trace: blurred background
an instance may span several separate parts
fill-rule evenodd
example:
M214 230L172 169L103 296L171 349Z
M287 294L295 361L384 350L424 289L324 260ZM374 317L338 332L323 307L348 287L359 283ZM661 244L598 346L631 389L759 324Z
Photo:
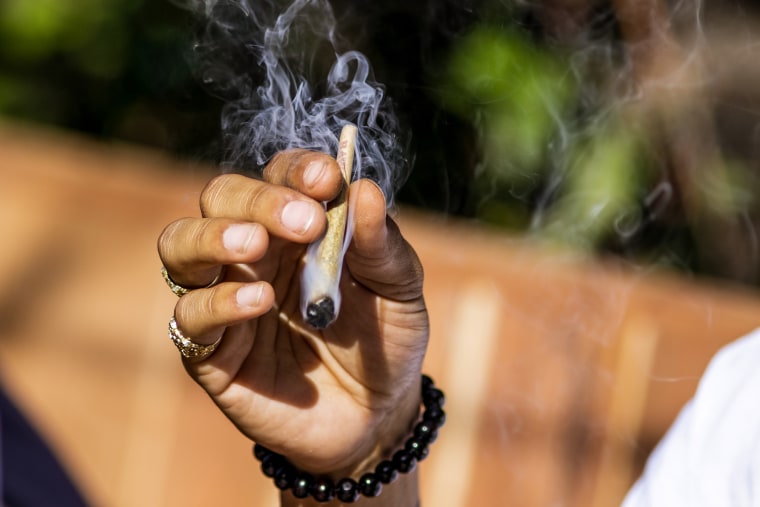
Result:
M716 348L760 324L758 221L760 217L760 67L755 64L760 32L760 12L752 1L581 0L333 1L347 43L367 54L393 102L408 138L409 176L397 197L399 219L427 268L428 298L436 334L427 366L451 390L450 429L424 472L425 490L432 499L442 483L450 492L430 505L615 505L693 389ZM0 231L13 238L0 257L0 358L4 383L51 444L93 505L219 505L206 484L223 484L231 505L265 505L272 500L271 487L260 480L244 443L187 380L162 334L173 303L158 273L154 242L164 224L195 211L198 192L225 155L219 128L223 99L205 86L194 44L204 26L186 9L165 0L5 0L0 5ZM464 504L493 479L505 481L502 495ZM217 444L183 445L211 427ZM231 465L223 470L202 470L210 455ZM463 463L470 463L472 473L456 484Z
M588 0L428 2L336 2L341 26L351 44L369 55L379 82L385 84L409 135L410 178L398 197L402 203L481 221L514 232L543 236L592 251L612 252L635 263L655 264L757 284L756 122L758 113L753 60L757 18L753 2L665 1L644 3ZM121 0L85 1L7 0L0 5L0 113L5 118L76 131L105 141L116 140L154 147L185 159L216 162L220 159L219 121L222 100L205 91L193 47L202 25L190 12L167 1Z

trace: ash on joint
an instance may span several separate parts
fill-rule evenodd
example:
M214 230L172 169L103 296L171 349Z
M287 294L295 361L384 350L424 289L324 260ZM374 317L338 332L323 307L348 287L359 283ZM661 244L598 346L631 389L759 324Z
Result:
M323 297L317 301L308 304L306 310L306 322L311 326L317 329L324 329L335 320L335 305L333 299L330 297Z

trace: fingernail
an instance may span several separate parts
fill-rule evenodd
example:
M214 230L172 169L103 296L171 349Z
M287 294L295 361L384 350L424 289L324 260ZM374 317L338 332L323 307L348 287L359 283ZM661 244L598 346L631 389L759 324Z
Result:
M228 227L223 234L223 242L224 246L227 250L241 252L246 252L251 242L256 231L256 225L240 224L236 224Z
M303 177L304 184L308 187L313 187L317 183L324 173L326 168L326 164L321 161L316 161L309 163L304 172Z
M244 307L253 307L259 305L263 291L263 284L256 284L254 285L247 285L240 288L236 294L236 299L239 306Z
M291 201L284 207L281 218L283 225L297 234L303 234L309 229L313 222L315 217L315 207L307 202L299 201Z

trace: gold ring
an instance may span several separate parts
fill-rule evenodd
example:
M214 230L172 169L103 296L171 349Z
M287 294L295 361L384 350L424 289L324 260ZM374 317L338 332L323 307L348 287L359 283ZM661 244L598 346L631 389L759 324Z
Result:
M203 360L209 357L216 349L222 340L221 336L213 343L209 345L202 345L194 342L185 336L179 329L176 322L175 317L171 317L169 324L169 337L179 350L182 356L187 359L199 360Z
M162 276L172 292L179 297L183 296L192 290L188 288L182 286L178 284L172 280L165 266L162 266L161 270ZM224 269L221 269L218 275L207 285L201 288L209 288L217 284L222 278L224 273Z

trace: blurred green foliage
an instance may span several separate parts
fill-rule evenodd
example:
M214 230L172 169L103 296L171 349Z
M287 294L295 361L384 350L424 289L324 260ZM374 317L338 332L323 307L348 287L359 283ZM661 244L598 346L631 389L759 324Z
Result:
M639 134L631 125L624 125L612 110L595 122L593 136L562 132L572 123L579 97L577 84L562 52L553 53L536 44L526 33L507 28L482 25L470 32L453 51L448 65L446 85L441 89L441 100L445 107L471 122L477 128L481 155L479 216L487 221L512 227L526 228L536 221L536 213L542 213L540 231L554 239L587 248L595 248L613 232L616 220L636 205L636 195L641 185L642 161ZM518 198L542 190L548 177L562 179L551 206L537 211L534 203ZM553 151L548 148L553 143L567 144Z
M523 34L514 30L483 25L472 31L453 48L439 95L443 106L472 124L478 134L480 161L474 192L480 197L476 214L490 222L520 229L527 227L532 217L531 203L519 198L536 190L546 176L550 154L547 147L556 133L558 120L565 116L573 93L574 83L566 78L567 70L558 57L540 49Z
M548 234L570 244L590 250L595 249L612 235L619 232L620 220L637 212L639 191L646 182L645 176L648 172L646 162L642 156L643 150L640 134L634 125L625 124L616 116L597 126L599 132L589 139L572 147L565 184L555 204L547 211L548 215L545 221Z
M755 229L744 239L736 223L753 225L759 215L755 198L758 184L741 153L729 159L718 150L701 155L700 146L693 145L698 171L669 152L670 135L679 143L679 128L689 129L689 118L678 120L678 110L662 116L683 123L674 130L663 129L651 112L618 93L625 62L613 13L594 15L581 48L547 36L535 15L543 4L481 0L471 2L481 10L459 8L454 2L411 3L393 0L365 5L346 0L335 0L337 11L343 13L361 50L368 54L413 136L414 170L398 201L469 217L588 251L611 251L631 259L676 266L756 282L758 272L729 266L757 264L754 258L731 254L750 250ZM119 139L162 148L182 157L216 159L221 102L203 91L189 64L196 19L167 0L3 0L0 4L0 115L80 131L105 139ZM607 60L588 59L598 48ZM396 36L389 38L387 27L396 27ZM712 257L712 265L699 260ZM690 142L701 143L698 134Z
M459 39L447 58L438 98L442 107L468 122L476 133L479 164L472 176L472 214L480 220L586 252L612 251L638 263L665 265L754 283L758 281L756 242L757 185L746 160L724 156L720 131L713 132L714 97L699 92L702 83L692 82L679 94L676 87L642 91L622 50L626 48L612 16L598 15L608 26L595 35L590 26L583 32L580 46L570 38L564 42L521 22L514 9L497 2L485 2L493 10Z
M473 31L454 48L448 66L448 85L440 90L442 101L446 107L474 123L482 139L483 159L496 178L509 184L519 184L522 179L534 179L546 162L546 147L551 139L558 116L564 116L575 84L567 78L567 70L556 57L530 43L526 36L509 30L484 26Z
M165 1L127 0L4 0L0 5L0 115L82 131L104 138L116 138L191 154L207 145L218 124L218 105L196 85L185 56L190 49L191 21L188 14Z
M0 29L3 36L3 50L5 56L17 61L40 62L56 53L71 58L82 71L90 75L112 76L118 73L124 63L127 39L123 20L143 2L135 0L106 1L88 0L73 1L37 0L32 2L21 0L6 0L0 9Z

